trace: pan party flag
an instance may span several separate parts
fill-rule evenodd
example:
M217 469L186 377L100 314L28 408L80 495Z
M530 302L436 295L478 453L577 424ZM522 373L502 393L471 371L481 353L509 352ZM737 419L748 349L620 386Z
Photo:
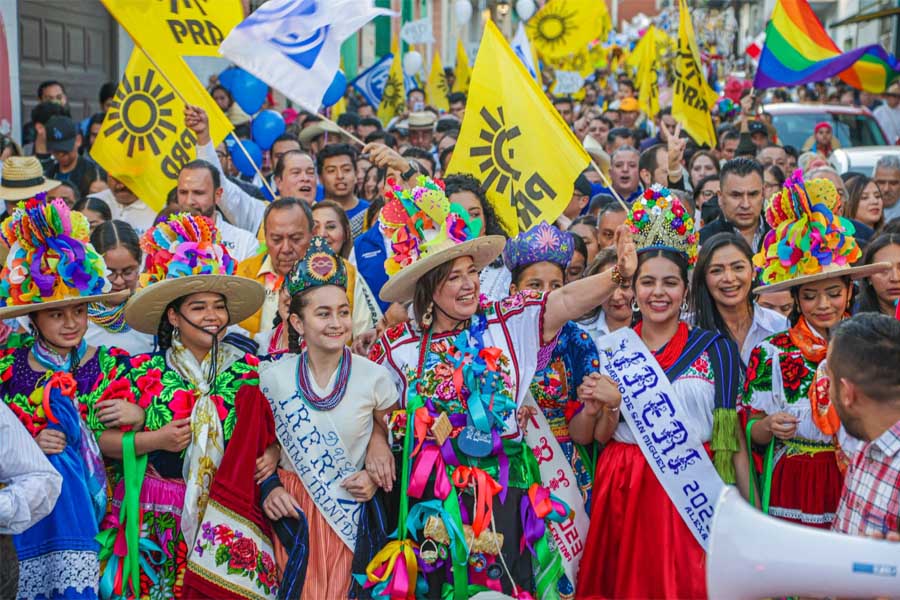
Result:
M190 103L202 107L209 116L211 134L214 140L221 140L233 129L232 125L184 60L185 56L219 56L219 45L230 32L243 18L242 0L155 0L147 1L125 0L100 0L109 12L129 34L136 45L144 50L161 73Z
M184 127L184 104L140 49L136 48L133 52L95 142L90 151L91 156L107 171L126 185L140 198L153 208L159 211L165 204L167 195L177 182L178 174L182 166L196 157L196 139L192 131Z
M570 202L576 177L587 167L589 158L578 141L517 57L493 22L487 21L472 74L465 116L452 160L448 168L448 173L471 173L481 180L489 200L506 232L512 237L543 220L553 222Z
M427 103L436 108L445 112L449 110L449 104L448 99L449 89L441 60L440 51L435 51L425 90Z
M401 53L395 48L393 54L393 58L387 79L384 84L381 102L378 108L377 116L386 127L390 120L406 111L406 104L404 76L401 59Z
M676 62L672 115L698 144L706 144L713 149L716 145L716 136L711 116L711 109L719 96L710 88L702 71L702 65L696 43L690 15L686 0L680 0L680 17L678 43Z
M611 27L611 21L606 4L606 0L549 0L527 23L528 34L537 52L545 59L559 58L572 54L579 54L585 51L591 42L598 38L606 39Z
M456 50L456 64L454 70L454 75L455 79L452 91L457 92L467 93L469 89L471 73L468 56L465 50L462 40L458 38Z

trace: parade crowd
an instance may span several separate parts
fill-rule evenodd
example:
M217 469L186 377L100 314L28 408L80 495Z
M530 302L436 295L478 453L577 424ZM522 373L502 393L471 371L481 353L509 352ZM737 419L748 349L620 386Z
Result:
M651 441L671 478L685 469L704 469L700 486L735 486L746 500L773 518L850 535L896 538L900 525L900 161L889 146L870 175L836 171L829 160L837 145L830 122L816 124L804 149L782 145L758 92L742 85L714 109L716 147L697 146L666 108L644 115L629 77L599 71L578 96L553 97L553 106L597 164L580 174L562 215L509 237L475 173L447 173L466 111L466 94L450 93L447 111L438 111L421 88L408 90L406 112L386 123L349 87L346 110L335 122L290 108L288 129L266 151L260 175L242 175L227 144L213 145L207 111L190 105L178 116L196 139L196 158L184 164L160 212L92 160L91 151L105 114L78 123L70 114L64 81L41 83L21 145L1 137L3 218L0 230L0 598L464 598L491 591L515 598L704 598L706 551L644 450ZM876 98L835 81L768 93L813 104L835 98L872 109L893 142L900 136L900 83ZM220 84L208 91L244 138L249 120ZM579 570L558 531L575 522ZM658 395L639 414L629 407L646 392ZM106 85L98 98L106 111L116 86Z

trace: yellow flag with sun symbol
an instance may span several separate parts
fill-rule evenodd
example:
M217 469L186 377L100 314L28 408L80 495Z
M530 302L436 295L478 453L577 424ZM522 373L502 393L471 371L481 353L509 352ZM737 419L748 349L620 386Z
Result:
M176 186L179 172L182 166L196 157L196 136L184 126L184 104L166 80L149 61L141 49L135 48L90 152L91 156L107 171L126 185L140 198L153 208L159 211L165 204L168 193Z
M680 0L680 16L673 96L672 116L698 144L705 144L712 148L716 147L716 134L711 115L711 110L718 97L717 93L707 84L695 39L694 31L688 6L685 0Z
M550 0L526 23L527 31L533 45L539 54L546 59L560 58L585 52L591 42L598 38L606 39L612 26L605 0Z
M454 84L451 92L457 92L468 93L471 76L471 69L469 63L469 59L461 38L457 40L456 55L456 64L454 70Z
M404 76L402 64L401 54L398 49L395 49L390 69L383 88L382 99L377 112L377 116L386 127L390 120L406 111L406 102Z
M448 99L449 89L443 67L439 51L435 51L425 88L426 96L426 102L430 105L440 110L445 112L449 110L449 103Z
M479 178L503 228L512 237L544 220L551 223L561 214L572 198L575 178L588 166L589 157L568 126L562 119L493 22L487 21L472 73L465 115L448 173L469 173Z

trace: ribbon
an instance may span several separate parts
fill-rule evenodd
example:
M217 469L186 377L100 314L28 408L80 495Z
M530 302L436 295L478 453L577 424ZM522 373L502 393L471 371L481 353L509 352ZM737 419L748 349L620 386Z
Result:
M410 540L395 540L388 543L382 550L378 552L366 568L367 586L376 583L385 583L384 593L393 600L414 600L416 591L414 586L410 586L410 581L415 582L418 576L418 566L415 553L418 546Z
M412 451L411 456L417 455L427 437L428 432L433 425L435 420L427 407L423 406L415 410L414 417L414 429L416 442L416 446Z
M489 526L492 520L492 505L493 497L502 491L502 486L486 472L480 468L463 465L455 469L452 476L453 483L456 488L463 489L471 486L475 488L475 516L472 522L472 527L476 538Z
M450 540L451 551L461 550L467 555L469 551L465 537L459 523L441 506L441 502L436 499L418 503L411 508L407 520L407 525L415 539L417 530L423 529L429 517L435 516L441 519L445 526Z
M57 372L52 373L44 387L43 393L42 404L47 419L52 423L59 424L59 420L54 414L51 408L51 394L52 390L57 389L66 399L74 399L77 391L77 384L72 375L68 372Z
M410 497L421 498L433 469L435 471L434 495L443 501L450 494L451 486L446 475L445 463L440 450L435 444L426 445L416 458L409 484L408 493Z
M520 543L520 553L527 546L532 554L536 554L535 544L546 534L546 519L561 524L569 517L569 508L566 503L551 494L548 490L537 483L533 483L529 488L527 496L523 496L520 502L520 512L524 535Z

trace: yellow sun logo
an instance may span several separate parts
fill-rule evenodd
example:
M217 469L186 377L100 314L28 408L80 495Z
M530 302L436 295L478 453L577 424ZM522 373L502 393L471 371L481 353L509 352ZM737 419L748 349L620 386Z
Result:
M531 38L541 51L553 55L569 45L568 39L578 28L576 18L576 11L567 9L566 4L563 0L558 0L551 6L546 6L534 18L529 21L527 26Z
M382 102L392 116L394 116L402 112L404 103L403 82L392 73L388 76L383 89Z
M497 107L497 116L492 115L484 106L479 113L484 122L479 138L487 144L472 147L469 152L470 157L486 157L479 165L485 189L493 187L499 193L504 194L510 181L516 182L523 174L511 164L515 159L515 149L508 143L522 135L518 126L507 128L502 107Z
M175 95L161 84L154 81L157 73L149 68L143 78L137 74L131 81L127 76L122 79L103 124L105 128L102 133L105 137L115 137L120 144L128 143L127 156L132 158L136 146L139 151L144 151L148 146L154 155L160 155L159 143L167 137L168 133L177 133L177 128L171 119L173 115L172 109L165 106L175 99Z

